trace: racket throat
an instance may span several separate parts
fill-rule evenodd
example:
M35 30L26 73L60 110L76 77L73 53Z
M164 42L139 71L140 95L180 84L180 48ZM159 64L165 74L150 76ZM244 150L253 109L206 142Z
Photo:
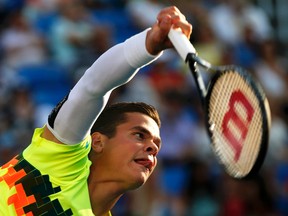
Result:
M189 67L192 74L194 78L195 82L197 86L198 92L200 96L202 104L204 105L205 103L205 99L207 92L203 78L200 73L199 69L197 65L197 63L194 59L196 55L191 53L190 52L187 56L186 62L187 61L188 61Z

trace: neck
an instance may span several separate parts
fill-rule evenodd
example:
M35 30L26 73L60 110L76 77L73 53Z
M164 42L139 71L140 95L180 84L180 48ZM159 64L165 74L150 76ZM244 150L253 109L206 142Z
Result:
M120 190L117 183L109 181L101 181L95 172L90 172L90 175L88 179L88 186L90 198L91 205L94 215L101 216L108 216L111 210L119 199L123 195L124 191Z

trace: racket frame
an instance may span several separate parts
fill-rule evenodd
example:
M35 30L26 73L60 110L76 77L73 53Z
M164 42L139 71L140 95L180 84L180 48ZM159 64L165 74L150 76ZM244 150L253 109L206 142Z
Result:
M253 90L258 101L263 101L263 103L259 103L260 111L263 118L263 128L263 134L261 138L260 147L258 154L252 167L250 171L244 176L237 177L230 174L227 170L224 164L222 164L226 172L232 177L238 179L247 179L252 177L256 175L259 171L264 161L267 152L268 146L269 134L271 123L271 116L270 111L269 104L264 92L259 84L255 82L252 76L242 68L233 65L225 66L214 66L202 58L198 57L197 53L194 47L188 39L182 32L179 28L177 29L171 28L168 36L175 48L178 53L185 63L188 63L189 67L191 73L194 78L201 100L203 107L205 111L205 122L209 137L213 144L212 138L213 134L212 128L209 122L209 103L211 96L212 90L214 85L221 76L228 71L235 71L247 81L249 82L248 84ZM207 89L199 70L199 65L205 69L210 72L215 72L209 83ZM220 158L216 157L220 164L221 164Z
M210 113L209 108L209 104L212 93L213 87L219 78L229 71L234 70L232 71L237 71L238 74L243 77L248 84L251 88L258 101L262 101L264 103L258 103L260 110L262 118L262 134L260 144L260 148L257 156L253 165L251 169L245 176L233 177L237 179L249 179L253 177L258 174L264 162L267 153L269 141L269 133L271 125L271 117L269 105L268 101L262 88L259 83L255 82L253 76L246 71L242 68L234 65L227 66L221 66L216 70L214 75L211 79L207 88L207 93L205 99L204 107L205 111L205 122L208 133L212 142L213 131L211 130L211 126L212 126L209 122L209 115ZM214 71L217 67L213 68ZM227 168L223 165L224 169Z

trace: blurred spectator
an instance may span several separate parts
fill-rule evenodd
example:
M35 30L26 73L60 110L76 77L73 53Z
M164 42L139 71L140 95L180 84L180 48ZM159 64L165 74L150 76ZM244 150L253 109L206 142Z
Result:
M270 39L272 40L267 40L263 41L260 45L260 59L255 63L254 68L257 78L262 84L269 99L271 104L276 105L274 109L283 107L283 104L288 102L288 94L287 96L288 88L288 61L284 58L279 55L277 44L274 40Z
M215 34L208 18L206 17L202 17L200 18L202 19L197 22L197 31L193 36L194 46L197 51L198 52L200 57L201 57L209 62L214 65L220 65L222 64L223 56L223 45L219 42L215 36Z
M10 100L11 107L10 108L13 116L14 122L13 120L13 125L15 132L14 136L16 137L17 150L19 151L25 148L30 142L33 131L33 129L35 126L34 121L35 123L34 115L35 107L33 102L32 99L30 91L25 87L19 87L13 91L13 93L11 96L11 102Z
M211 170L211 166L206 160L201 158L201 160L197 159L191 161L190 165L189 174L187 182L187 190L183 193L186 200L187 205L186 210L186 216L191 216L189 215L198 216L213 216L220 215L220 192L219 194L220 189L218 180L212 174Z
M284 108L288 103L288 97L287 93L288 89L288 61L280 56L277 48L277 44L272 40L266 40L261 43L260 48L260 58L255 64L253 69L257 78L262 85L269 101L271 106L272 120L272 126L270 136L270 147L268 155L273 157L269 159L278 160L279 158L279 152L283 152L286 147L288 141L287 137L288 127L287 122L284 120L287 119L287 113L284 112Z
M11 12L4 18L5 24L0 36L0 46L2 50L0 61L0 94L9 94L10 89L11 89L18 85L20 81L18 77L17 71L22 67L26 65L40 64L46 61L48 57L47 46L45 39L34 30L32 25L26 19L21 10L18 10Z
M0 163L1 165L15 155L15 150L17 146L15 138L13 123L13 117L10 111L10 107L7 105L1 104L0 115Z
M151 86L160 96L170 89L173 89L181 91L187 91L189 88L189 82L187 82L187 75L191 76L183 71L185 71L183 65L182 61L174 50L167 50L167 52L163 54L164 55L160 57L155 64L151 65L147 71L146 72L149 78Z
M1 46L3 50L3 59L2 64L9 68L16 69L22 66L29 64L38 64L44 62L47 58L47 51L45 42L42 37L35 32L33 28L23 15L21 10L12 12L8 17L6 21L6 26L2 33L0 40Z
M215 7L210 11L210 17L212 26L217 37L221 42L228 44L234 44L239 43L242 39L243 35L243 31L248 25L253 30L254 36L256 40L263 40L271 37L272 31L270 23L267 16L261 8L255 6L247 0L221 0L222 3Z
M25 4L25 0L12 0L14 1L8 0L0 0L0 13L1 15L6 15L13 11L16 11L22 8ZM4 17L6 16L2 16Z
M116 8L122 8L126 6L125 3L126 5L127 0L83 0L83 1L87 7L95 9L95 8L99 9L99 8L101 9L106 8L104 9L111 8L109 9Z
M264 181L269 179L269 176L262 177L258 176L248 179L240 181L231 178L226 175L223 175L223 179L221 179L219 183L221 182L223 183L221 188L223 196L221 206L221 216L228 216L232 215L238 216L249 215L270 216L277 215L274 206L273 197L270 192L271 192L271 184L266 184L270 181Z
M11 103L12 107L11 111L13 116L14 116L15 122L15 126L18 128L33 128L34 126L34 115L33 117L34 110L34 106L29 89L25 87L19 87L14 89L13 93L11 96Z
M34 124L34 105L28 89L24 87L19 87L12 90L10 95L5 96L6 102L0 108L0 117L1 121L0 128L0 163L1 163L12 157L17 154L26 147L29 143L33 132Z
M23 9L24 14L25 16L33 26L37 32L41 33L42 37L48 40L52 25L55 20L57 16L58 4L59 0L26 0L26 3Z
M129 0L127 4L127 10L131 17L131 18L137 28L141 29L145 29L153 25L158 13L164 6L165 5L160 2L155 0Z
M274 192L274 201L279 215L288 215L288 210L287 206L288 202L288 194L287 189L288 175L287 162L288 142L287 131L288 133L287 114L284 110L288 103L288 97L287 93L288 89L288 63L286 59L281 56L277 44L275 40L262 41L260 48L260 58L254 66L254 68L257 78L263 86L271 106L272 120L269 143L269 149L266 160L265 166L269 170L271 170L274 177L270 180L276 189Z
M159 96L155 89L151 86L151 83L149 77L146 73L142 72L141 74L141 72L129 82L129 84L116 89L112 92L110 99L111 103L113 101L139 101L148 102L152 105L156 107L160 107L161 105L160 101L159 100Z
M259 47L261 43L261 39L260 41L256 39L254 35L254 31L250 25L246 25L243 29L242 38L242 40L235 44L231 47L231 55L233 60L232 60L234 64L240 65L244 68L251 70L253 69L255 62L257 62L259 58Z
M288 149L287 145L288 143L287 141L286 146L286 147L280 154L281 161L275 166L272 169L276 171L272 173L274 177L273 179L273 183L275 183L276 191L274 191L276 209L277 209L280 216L288 215Z
M59 1L59 17L55 20L51 30L51 38L50 45L52 49L52 54L55 60L64 66L74 71L74 72L80 67L89 65L104 51L109 48L111 44L110 38L110 33L106 26L100 26L96 25L95 20L92 16L90 11L86 8L84 6L80 0L70 0L68 1Z

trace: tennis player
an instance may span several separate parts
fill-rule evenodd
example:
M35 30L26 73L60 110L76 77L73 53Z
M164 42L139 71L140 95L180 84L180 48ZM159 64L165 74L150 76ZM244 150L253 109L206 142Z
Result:
M164 49L171 48L172 45L167 36L171 26L180 27L186 36L190 37L192 27L186 20L183 14L175 7L168 7L160 11L155 24L150 28L113 47L105 53L89 68L63 101L56 106L49 116L47 123L41 128L35 129L31 144L20 154L0 168L0 215L25 215L29 216L48 215L77 215L87 216L91 215L102 216L111 215L111 210L121 196L126 192L137 188L144 184L153 171L157 163L156 157L161 145L161 140L159 132L160 122L157 111L151 106L141 102L133 103L122 103L106 106L111 92L115 88L128 82L137 72L142 67L158 58Z

